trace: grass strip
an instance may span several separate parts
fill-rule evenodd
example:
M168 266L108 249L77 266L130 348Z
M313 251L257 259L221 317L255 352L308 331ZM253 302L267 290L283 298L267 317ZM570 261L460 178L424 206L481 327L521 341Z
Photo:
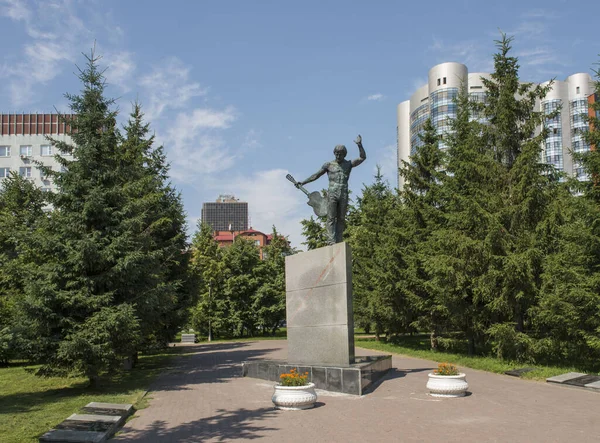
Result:
M38 366L22 364L14 364L5 368L0 368L0 442L37 442L40 436L92 401L114 403L132 403L137 410L147 406L147 400L144 396L153 380L162 372L173 368L174 356L185 352L185 347L172 347L154 354L141 355L135 368L131 371L122 373L110 379L104 380L98 388L89 388L87 379L79 377L37 377L32 373Z
M363 338L359 336L355 336L355 345L364 348L430 360L437 362L447 362L462 367L503 374L506 371L526 367L532 367L537 368L533 371L524 373L521 378L541 381L545 381L546 378L570 372L586 372L573 367L543 366L503 360L497 358L486 356L469 356L458 353L444 352L420 349L415 349L409 342L407 345L386 343L372 338Z

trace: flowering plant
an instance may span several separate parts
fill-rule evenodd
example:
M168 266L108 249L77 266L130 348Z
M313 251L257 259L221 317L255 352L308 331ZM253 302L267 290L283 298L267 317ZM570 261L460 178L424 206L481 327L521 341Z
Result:
M308 384L307 382L308 376L308 372L306 372L302 375L298 373L296 369L291 369L289 373L282 373L280 376L280 384L283 386L303 386Z
M446 363L442 363L438 364L438 369L434 371L434 375L449 376L457 375L460 373L459 372L456 366L452 364Z

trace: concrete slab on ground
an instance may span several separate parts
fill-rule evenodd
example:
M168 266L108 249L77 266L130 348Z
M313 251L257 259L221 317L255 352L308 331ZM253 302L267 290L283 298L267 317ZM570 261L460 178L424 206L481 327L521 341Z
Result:
M585 376L587 374L575 372L570 372L568 373L567 373L552 377L546 379L546 382L553 383L563 383L570 380L578 378L582 376Z
M39 440L40 442L57 443L100 443L107 440L107 436L105 432L79 431L53 429L43 435Z
M102 443L112 437L117 429L133 411L133 405L129 404L121 404L90 402L82 410L88 414L73 414L55 427L41 436L39 440L41 442ZM102 412L108 412L108 414L102 414Z

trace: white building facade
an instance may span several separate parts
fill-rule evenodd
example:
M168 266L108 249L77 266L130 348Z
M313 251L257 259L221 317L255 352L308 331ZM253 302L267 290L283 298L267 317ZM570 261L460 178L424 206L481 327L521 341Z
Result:
M54 157L56 149L46 137L49 136L56 140L72 143L69 125L63 122L59 122L58 114L0 114L0 181L9 176L12 171L28 179L44 190L55 190L55 186L50 177L46 177L36 164L37 161L58 171L61 167ZM74 116L66 116L70 119Z
M456 105L454 101L462 84L464 84L472 100L484 101L486 92L482 78L490 78L490 73L470 73L465 65L454 62L438 64L429 70L428 83L417 89L410 99L399 104L397 114L397 135L398 167L402 168L402 161L408 162L410 157L422 143L419 136L425 122L430 117L439 134L443 134L449 130L448 121L456 116ZM588 128L583 116L587 113L588 96L593 93L593 82L589 74L579 73L570 76L564 81L555 81L551 90L537 109L549 113L561 106L560 116L545 122L551 131L543 146L542 160L571 175L583 177L580 166L573 163L569 150L573 149L576 153L590 150L581 137L582 132ZM399 175L399 188L404 187L404 179ZM446 149L443 140L440 145L441 149Z

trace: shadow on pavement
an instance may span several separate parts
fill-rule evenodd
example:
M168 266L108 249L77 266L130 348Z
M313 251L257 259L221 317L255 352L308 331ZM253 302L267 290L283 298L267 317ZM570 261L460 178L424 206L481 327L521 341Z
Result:
M260 358L277 348L260 350L254 349L242 349L249 344L236 342L213 345L189 346L189 351L184 355L178 357L170 369L162 374L158 378L151 386L150 391L190 390L189 385L204 383L225 383L242 376L241 362Z
M420 372L431 371L436 369L432 367L430 368L423 368L405 369L391 368L390 371L380 380L383 381L390 380L407 376L408 374Z
M123 433L115 438L120 441L158 442L165 441L190 442L202 441L214 438L223 441L228 441L240 439L254 439L265 437L267 433L279 429L256 424L263 420L280 413L272 408L263 408L252 410L242 408L235 410L218 410L216 415L203 418L171 428L167 428L167 423L163 421L154 421L149 429L142 431L133 431L129 433Z
M224 343L211 343L185 344L175 343L176 346L181 347L189 348L189 352L200 352L228 350L249 346L249 343L245 342L228 342Z

